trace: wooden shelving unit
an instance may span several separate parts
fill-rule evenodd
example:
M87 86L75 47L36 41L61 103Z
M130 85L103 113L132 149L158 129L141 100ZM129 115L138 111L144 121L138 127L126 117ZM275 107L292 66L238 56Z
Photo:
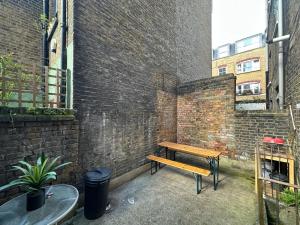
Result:
M257 188L258 186L257 182L258 176L263 176L259 173L261 173L261 161L264 160L269 160L277 162L287 163L288 165L288 171L289 183L293 185L295 184L295 178L294 169L295 165L294 158L293 156L289 154L275 153L267 152L266 152L259 154L260 156L259 162L257 162L257 157L255 157L255 190L257 193ZM256 168L260 168L260 171L256 171L259 170ZM292 189L294 188L290 187L291 190L294 190ZM259 166L257 166L257 163L259 163Z

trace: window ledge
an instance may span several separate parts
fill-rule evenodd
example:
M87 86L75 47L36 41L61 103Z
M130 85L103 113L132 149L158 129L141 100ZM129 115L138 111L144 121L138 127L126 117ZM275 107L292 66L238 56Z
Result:
M245 72L236 73L237 77L239 75L253 73L253 72L257 72L261 71L261 69L257 69L259 70L256 70Z

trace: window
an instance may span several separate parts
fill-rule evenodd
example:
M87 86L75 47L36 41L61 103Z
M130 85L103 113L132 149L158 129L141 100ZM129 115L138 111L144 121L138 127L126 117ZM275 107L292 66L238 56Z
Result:
M237 74L249 72L260 70L260 60L258 59L254 59L250 60L244 61L238 63L236 67L236 70Z
M218 68L219 72L219 75L225 75L226 73L226 67L220 67Z
M261 35L256 35L258 36L254 36L246 38L242 40L236 42L236 53L239 53L247 51L253 49L258 48L262 46Z
M217 58L220 58L225 57L230 55L230 45L226 45L226 46L219 47L217 51Z
M258 82L254 82L256 83L246 83L240 84L236 86L236 94L239 95L255 95L260 94L260 83Z

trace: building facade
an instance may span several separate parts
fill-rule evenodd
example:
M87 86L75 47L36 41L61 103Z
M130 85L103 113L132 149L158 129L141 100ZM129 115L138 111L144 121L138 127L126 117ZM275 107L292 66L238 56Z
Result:
M112 168L114 178L145 164L146 156L155 150L159 141L163 140L176 141L177 137L176 95L177 85L183 82L190 81L211 77L211 20L212 4L210 0L192 0L188 2L181 0L160 1L152 0L127 1L111 0L98 1L92 0L53 0L31 1L0 1L0 5L7 7L11 11L0 11L0 17L6 20L0 20L0 43L4 46L11 46L6 51L16 50L21 52L20 61L31 59L26 55L29 50L39 60L27 60L32 64L39 64L46 59L46 63L51 67L66 69L70 75L72 86L70 103L68 107L73 108L79 128L78 151L70 153L78 156L78 161L81 173L94 167L105 166ZM42 41L43 31L29 31L33 38L27 37L32 41L21 49L19 46L23 46L23 36L18 34L28 29L33 29L33 21L39 21L40 14L48 14L47 41L44 50ZM18 19L22 18L27 21L19 23L8 18ZM43 12L43 4L49 6L47 12ZM7 27L13 27L10 32L6 32ZM24 157L31 153L22 151ZM62 150L64 156L69 150ZM17 6L21 10L13 10ZM65 144L72 140L64 140ZM8 42L13 39L12 45ZM6 39L1 39L4 34Z
M211 0L192 0L187 3L183 0L159 1L121 1L117 0L101 1L86 1L74 0L74 104L80 124L81 130L79 144L79 151L82 158L82 165L85 170L98 165L104 165L112 168L115 176L123 174L144 164L146 155L155 149L158 141L166 139L176 141L176 88L178 83L199 79L211 76L211 6Z
M260 101L264 102L266 98L266 81L265 77L266 67L265 52L264 37L261 33L235 42L234 44L229 44L221 46L218 48L213 50L212 73L212 76L221 76L227 74L234 74L236 77L236 88L237 102L250 101Z
M283 72L284 76L283 89L283 102L284 108L288 108L290 104L297 119L298 126L300 126L300 120L298 111L300 107L300 66L299 62L300 58L300 29L299 25L300 21L300 2L297 0L288 0L283 2L283 35L290 35L289 40L283 41ZM278 61L278 49L279 43L270 43L268 47L270 86L268 91L269 93L269 108L275 110L279 109L279 103L278 94L279 90ZM268 19L267 40L270 41L278 36L278 0L271 0L268 5Z

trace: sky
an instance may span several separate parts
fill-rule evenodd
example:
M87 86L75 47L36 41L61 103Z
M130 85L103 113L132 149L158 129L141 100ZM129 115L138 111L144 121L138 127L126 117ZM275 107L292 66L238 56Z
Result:
M264 33L266 26L265 4L265 0L213 0L212 29L212 47L215 48L224 44L231 43L243 38L249 36L259 33Z

